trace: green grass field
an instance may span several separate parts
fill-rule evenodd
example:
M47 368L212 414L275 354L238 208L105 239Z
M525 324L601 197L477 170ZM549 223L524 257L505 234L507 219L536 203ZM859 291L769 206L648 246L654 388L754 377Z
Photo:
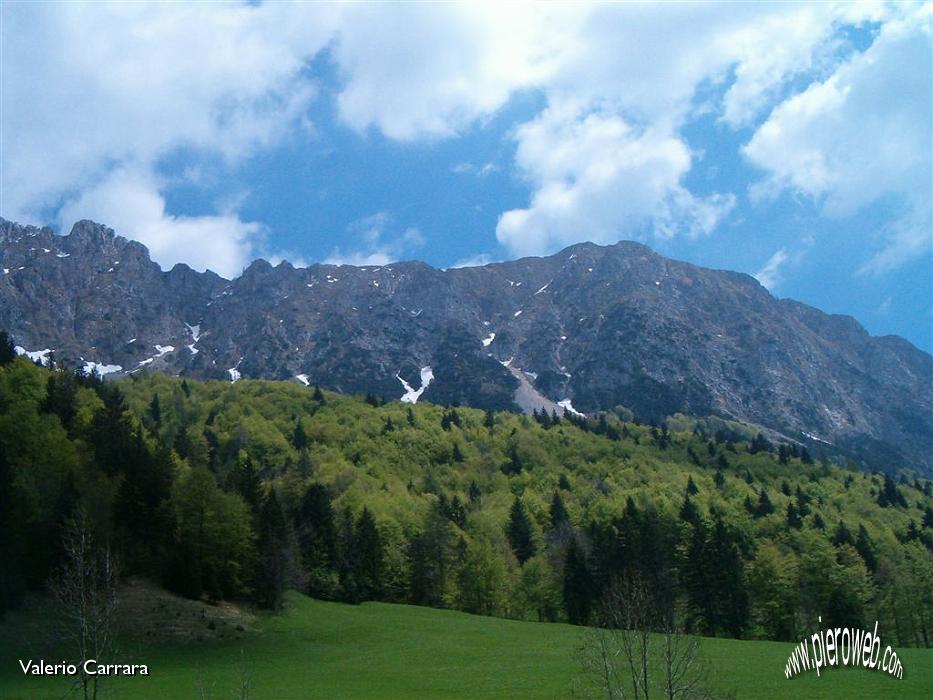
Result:
M468 698L569 698L576 674L574 651L581 641L582 629L566 625L520 622L410 606L370 603L358 606L321 602L290 593L286 613L256 620L256 631L236 639L216 639L182 644L123 642L119 662L148 663L151 676L108 681L105 698L232 698L245 670L251 680L251 698ZM794 680L784 680L783 669L792 644L709 639L702 643L716 691L734 691L737 698L933 698L933 650L899 649L905 671L903 681L865 670L831 670L819 678L811 671ZM60 678L23 677L16 659L42 653L37 621L19 612L0 625L0 698L63 698L69 683Z

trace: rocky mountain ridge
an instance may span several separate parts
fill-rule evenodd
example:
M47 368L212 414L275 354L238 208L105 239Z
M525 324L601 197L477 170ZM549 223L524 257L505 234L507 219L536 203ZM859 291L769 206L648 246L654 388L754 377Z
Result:
M257 260L233 281L179 264L166 272L150 259L145 247L91 221L78 222L67 236L0 219L0 322L25 352L116 376L153 370L214 379L264 378L292 380L345 392L500 409L544 407L589 412L624 406L649 421L679 412L697 416L714 415L764 426L784 436L881 469L911 467L933 473L933 358L899 337L871 337L853 318L828 315L798 302L775 299L749 275L703 268L664 258L639 243L623 242L607 247L582 242L551 256L442 271L416 261L379 266L315 265L303 268Z

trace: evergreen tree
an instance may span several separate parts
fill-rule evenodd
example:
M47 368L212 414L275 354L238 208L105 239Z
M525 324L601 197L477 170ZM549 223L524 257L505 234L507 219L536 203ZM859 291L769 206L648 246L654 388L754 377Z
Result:
M536 553L531 524L520 499L516 496L511 507L509 523L507 529L507 533L510 544L520 564L523 564Z
M788 504L786 511L786 523L788 527L795 529L801 529L803 524L802 520L797 508L793 502Z
M714 483L718 490L722 490L725 485L725 478L723 473L721 470L717 470L714 475Z
M549 513L551 526L552 530L559 530L565 524L569 524L569 518L563 500L560 495L559 491L555 491L552 498Z
M697 523L700 519L700 515L697 508L690 498L689 493L686 493L679 514L681 519L685 522L693 524Z
M766 517L774 512L774 507L766 491L763 487L760 491L759 496L758 504L755 511L755 517L757 518Z
M231 481L230 486L231 490L240 495L254 514L258 516L262 500L262 484L258 473L254 466L249 453L244 450L240 452L235 469L231 473L230 477Z
M883 507L895 506L899 507L906 508L908 504L905 497L889 474L885 474L883 487L878 496L878 504Z
M148 409L148 415L152 423L152 425L157 427L161 425L161 408L158 394L154 394Z
M686 488L686 495L696 495L699 491L695 483L692 478L692 475L688 475L688 480Z
M264 498L260 511L258 533L258 564L254 587L254 593L257 603L262 607L276 611L281 609L286 585L289 562L288 541L288 533L285 517L274 489Z
M356 576L360 600L376 600L381 597L383 590L382 578L384 563L384 555L382 541L373 516L365 506L356 524L354 543L356 548L357 560Z
M871 540L864 525L860 524L858 533L855 544L855 548L861 556L864 561L868 571L874 573L877 569L878 563Z
M309 441L300 418L296 420L292 438L292 444L295 449L300 452L308 448L309 444Z
M76 402L78 386L76 378L71 372L61 371L52 371L49 375L46 386L46 396L40 406L42 412L57 415L62 425L70 435L74 436L75 420L78 411Z
M308 580L308 592L311 596L327 599L335 597L337 591L336 552L336 531L330 494L325 486L319 483L311 483L303 494L296 516L296 526L302 564Z
M410 573L409 592L411 603L436 607L444 606L454 557L453 546L453 537L449 520L441 510L439 503L430 509L422 531L412 539L409 549Z
M0 329L0 366L4 366L12 362L16 356L13 343L6 331Z
M574 536L570 541L565 554L563 584L563 601L568 620L571 624L584 625L589 622L591 609L595 592L592 576L587 565L585 555Z
M840 520L833 538L833 544L837 546L844 545L854 545L854 540L850 531L843 521Z

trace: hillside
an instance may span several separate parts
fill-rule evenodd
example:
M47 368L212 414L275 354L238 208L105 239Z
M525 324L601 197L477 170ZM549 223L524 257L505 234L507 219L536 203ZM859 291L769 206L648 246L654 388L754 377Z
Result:
M574 658L584 634L578 627L492 619L449 611L375 603L353 606L315 601L293 593L283 616L263 618L261 631L244 639L170 645L164 643L124 646L126 658L150 664L150 677L111 680L105 687L114 698L236 697L242 678L248 678L251 698L334 698L386 700L428 696L435 699L551 698L572 697L581 677ZM866 671L828 671L819 679L812 673L787 681L781 672L792 644L705 639L700 647L712 674L714 690L748 700L804 697L818 699L868 697L926 698L933 681L933 651L898 648L906 671L902 681ZM7 700L61 698L65 685L61 679L26 679L11 672L22 649L22 633L13 638L11 625L0 622L0 689ZM15 620L21 630L35 618L19 615Z
M904 468L933 472L933 358L897 337L873 338L852 318L829 315L794 301L775 299L750 276L702 268L664 258L631 241L605 247L583 243L546 258L530 258L472 268L438 270L414 261L376 267L313 265L306 268L256 261L233 281L178 265L163 273L144 247L90 221L78 222L68 236L0 220L0 323L26 352L52 351L59 361L117 374L158 370L193 378L235 380L239 378L290 379L337 391L501 410L563 404L586 414L625 405L644 421L658 421L676 413L717 417L760 425L820 454L892 473Z
M928 645L933 614L933 483L850 471L723 423L675 422L661 429L624 420L616 413L573 419L366 401L279 381L201 382L157 374L107 384L41 368L19 357L0 367L0 475L3 480L4 603L10 607L26 589L39 589L55 569L61 523L82 509L95 515L90 528L118 546L126 573L146 575L191 598L250 600L275 609L288 586L331 600L408 602L522 619L591 622L603 591L617 578L635 578L652 583L652 604L675 613L684 627L707 635L794 640L819 617L840 624L879 620L887 636L902 646Z

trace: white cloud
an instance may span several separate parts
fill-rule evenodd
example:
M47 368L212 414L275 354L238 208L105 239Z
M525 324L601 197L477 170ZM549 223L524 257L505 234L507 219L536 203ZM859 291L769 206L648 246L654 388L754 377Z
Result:
M126 235L147 235L146 242L160 261L183 259L199 267L208 264L229 273L253 247L258 226L241 222L234 214L189 218L166 215L155 175L158 160L178 150L214 157L231 164L308 126L304 113L317 88L302 71L305 61L323 47L333 34L332 11L325 6L267 4L256 6L224 4L6 3L0 10L3 14L3 108L0 117L4 147L0 163L3 216L26 221L41 221L67 197L66 213L81 219L93 215L78 205L110 213L107 223ZM134 172L130 182L117 183L116 174L126 167ZM121 190L130 197L123 215L114 194ZM201 247L195 248L188 234L203 233ZM224 251L223 240L233 247Z
M516 89L539 85L553 72L568 41L567 22L556 20L577 18L579 11L520 3L463 3L356 4L344 8L334 54L347 83L337 99L341 118L353 128L362 131L374 127L390 138L401 140L452 136L502 107Z
M342 251L340 247L335 248L329 257L324 260L325 264L343 265L344 264L361 266L384 265L398 260L425 244L425 239L421 232L415 227L406 228L402 233L392 238L387 237L386 232L395 220L390 212L382 211L353 222L347 227L348 239L359 239L357 250Z
M483 178L501 169L493 162L488 162L478 167L471 162L465 161L457 164L451 167L451 172L455 174L471 174L477 177Z
M485 266L495 261L490 254L484 254L472 256L458 260L450 266L450 269Z
M899 110L908 88L918 95L911 104L929 104L929 74L920 69L895 75L893 65L930 66L915 37L923 7L867 3L717 3L609 4L473 3L351 4L267 2L262 4L20 3L3 5L3 150L0 213L34 222L66 201L65 214L85 218L78 205L113 210L114 172L131 171L136 203L123 218L124 232L148 231L148 244L164 261L194 255L189 262L211 260L174 233L184 224L211 227L212 239L230 247L223 266L231 269L262 248L260 225L242 221L233 208L208 217L182 218L165 211L157 163L179 150L234 167L250 155L310 130L306 112L320 89L307 70L309 60L328 48L340 81L336 102L339 120L362 134L374 129L397 141L450 138L488 120L521 91L537 91L548 105L540 115L514 130L517 168L533 189L527 206L503 213L496 231L509 253L545 253L575 240L707 234L727 215L735 200L727 193L699 196L684 183L696 157L682 134L682 126L698 113L697 94L701 86L720 85L720 96L701 108L715 111L724 129L753 126L787 90L790 79L822 80L777 109L748 145L747 156L771 173L771 189L794 188L823 199L828 214L852 210L874 194L903 196L907 215L888 230L889 246L871 265L886 268L926 245L916 234L929 219L929 197L919 199L916 172L929 167L929 116ZM823 80L850 51L838 30L867 21L885 23L876 45ZM416 244L385 240L381 233L340 258L373 261L393 258ZM891 144L920 144L927 159L884 153L873 160L851 147L850 135L868 130L873 152L891 150ZM897 57L899 22L914 32L910 50ZM497 166L460 164L480 177ZM780 154L781 128L792 134L791 148ZM204 172L194 163L185 176L196 185ZM848 168L870 168L881 187ZM835 136L822 120L843 125ZM893 99L868 99L873 89ZM927 141L915 140L925 126Z
M166 212L164 199L159 193L159 184L146 173L120 169L94 187L84 190L78 198L66 202L60 216L64 231L77 219L88 218L105 223L122 235L139 241L148 247L152 258L166 270L181 261L198 270L210 269L227 278L238 275L260 250L263 229L258 223L241 221L233 212L222 212L216 215L191 217L173 216Z
M783 248L774 253L766 263L754 276L761 284L769 290L773 291L780 281L780 268L789 260L789 256Z
M855 55L825 80L815 83L777 106L743 149L750 161L770 173L767 180L754 192L759 196L775 195L786 190L802 193L820 202L825 215L838 218L847 217L884 198L902 214L882 231L883 247L863 268L867 271L886 271L931 248L931 197L930 176L933 166L930 117L931 93L930 36L931 5L915 6L911 14L885 24L873 44L863 53Z
M517 129L517 163L536 190L529 208L504 212L497 227L498 241L516 254L534 254L552 250L583 239L604 243L624 237L642 238L651 234L667 238L682 233L693 236L708 233L731 208L734 200L727 195L696 198L679 183L692 164L687 144L663 131L635 128L617 115L582 110L579 105L570 102L549 108L536 120Z

